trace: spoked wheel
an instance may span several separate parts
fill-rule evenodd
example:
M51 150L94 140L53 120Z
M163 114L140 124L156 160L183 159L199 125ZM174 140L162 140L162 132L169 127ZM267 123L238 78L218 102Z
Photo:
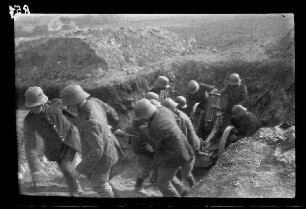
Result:
M219 145L218 153L218 157L220 157L224 150L225 150L226 144L230 134L234 127L235 126L228 126L224 131L221 138Z

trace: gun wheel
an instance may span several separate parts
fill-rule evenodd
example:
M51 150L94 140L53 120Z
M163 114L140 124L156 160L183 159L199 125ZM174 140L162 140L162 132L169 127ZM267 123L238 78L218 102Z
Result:
M226 143L229 137L231 131L233 130L234 126L228 126L224 131L221 138L219 145L218 153L218 157L220 157L223 152L224 151L226 147Z

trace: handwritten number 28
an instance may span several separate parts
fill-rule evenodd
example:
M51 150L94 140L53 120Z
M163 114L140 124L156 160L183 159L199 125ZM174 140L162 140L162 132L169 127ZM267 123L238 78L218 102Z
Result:
M9 15L10 13L12 20L16 14L21 14L21 9L19 5L14 5L14 9L12 6L9 6ZM29 15L30 13L29 8L26 4L25 6L24 4L23 9L25 13L25 14ZM14 12L16 9L16 13Z

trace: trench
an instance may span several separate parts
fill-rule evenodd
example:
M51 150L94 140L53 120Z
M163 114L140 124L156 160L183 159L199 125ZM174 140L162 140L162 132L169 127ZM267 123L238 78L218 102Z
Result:
M131 113L132 107L131 98L141 98L148 90L147 86L151 86L158 76L162 75L167 76L170 80L170 85L173 90L170 97L174 98L180 95L186 96L186 88L187 84L190 80L194 80L216 86L219 90L225 85L230 74L237 73L242 77L242 84L246 85L249 93L249 101L246 106L249 110L257 115L263 127L271 127L283 122L295 122L295 109L291 102L294 101L295 94L294 87L294 77L293 70L290 64L281 61L253 62L245 62L240 60L224 62L210 63L201 62L201 61L188 60L180 63L173 63L169 66L162 66L156 71L150 74L146 77L137 78L122 85L114 87L116 94L113 94L109 103L114 105L125 104L125 108L121 108L123 114L127 115L127 121L131 120ZM215 161L212 165L206 168L194 168L193 173L197 181L200 181L210 170L215 165ZM226 103L226 97L221 99L220 107L225 107ZM134 92L129 90L134 88ZM113 98L121 98L119 100ZM106 97L101 99L107 99Z
M170 79L170 86L174 89L170 96L173 98L179 95L186 96L186 86L189 80L193 79L204 83L216 86L219 90L225 85L230 74L237 73L242 77L242 84L247 86L249 94L249 101L247 104L247 108L258 116L263 126L273 126L281 122L290 121L295 121L294 106L295 91L294 88L294 74L291 64L279 60L262 62L245 62L240 60L224 62L210 63L201 62L201 61L188 60L180 62L174 62L169 65L162 65L156 71L136 77L120 84L99 87L94 89L84 89L94 97L98 98L114 107L121 117L120 127L123 129L129 125L133 116L133 104L144 95L153 84L157 77L161 75L166 76ZM137 174L130 168L137 169L136 158L132 151L127 138L121 137L117 137L120 143L127 154L126 160L122 165L121 170L123 174L116 181L122 189L121 196L128 197L135 195L131 189L133 186ZM198 168L193 170L196 180L199 181L214 167L213 165L207 168ZM42 87L50 99L58 97L61 87ZM21 105L25 88L17 90L17 100ZM223 99L220 105L225 105L225 99ZM124 179L124 175L132 179ZM117 182L126 182L121 184ZM127 184L130 186L121 186Z

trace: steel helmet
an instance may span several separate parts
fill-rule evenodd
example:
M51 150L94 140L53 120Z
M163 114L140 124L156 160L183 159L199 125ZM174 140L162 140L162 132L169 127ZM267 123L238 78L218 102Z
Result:
M179 104L175 102L170 98L165 99L162 103L162 105L172 110L176 108L178 105Z
M149 99L154 99L158 101L159 101L159 95L153 92L148 92L145 96L146 99L151 100Z
M235 105L232 109L233 117L238 117L244 114L247 110L247 108L246 108L241 105Z
M162 104L158 101L154 99L149 99L150 102L157 107L160 107L161 105Z
M60 96L64 105L71 106L73 106L81 102L85 99L89 97L91 95L89 94L83 90L83 88L79 85L73 84L66 87L60 92Z
M134 118L135 120L139 120L144 118L148 118L156 111L157 107L151 103L148 99L143 98L143 99L137 101L134 106L134 111L135 115Z
M155 82L154 81L154 86L156 86L162 88L168 88L170 87L169 83L169 79L167 77L163 76L159 76Z
M187 108L186 99L184 96L178 96L175 101L177 102L179 107L182 108Z
M28 88L25 93L25 106L28 107L33 107L41 105L47 102L48 101L48 97L46 96L41 88L37 86L33 86L33 87Z
M234 85L242 83L241 82L240 76L236 73L234 73L230 75L229 81L231 85Z
M189 82L187 86L188 92L192 94L196 93L199 89L200 87L197 81L193 80L189 81Z

